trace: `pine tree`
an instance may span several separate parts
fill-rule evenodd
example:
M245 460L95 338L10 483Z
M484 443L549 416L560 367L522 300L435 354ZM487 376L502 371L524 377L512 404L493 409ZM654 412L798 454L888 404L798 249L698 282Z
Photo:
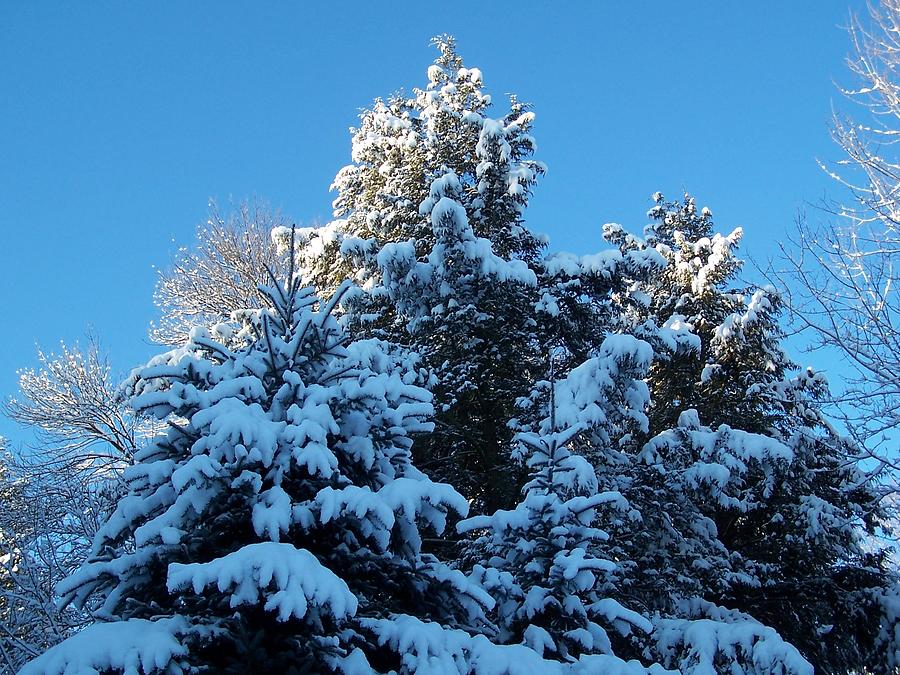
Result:
M651 622L612 599L619 565L610 559L609 534L598 526L602 520L626 517L628 505L619 491L600 491L592 463L571 449L587 447L585 434L594 442L610 443L624 420L645 424L646 387L638 380L653 355L648 344L625 336L608 336L597 355L569 373L562 382L543 381L532 399L522 406L533 410L535 399L544 399L531 430L516 434L520 457L529 467L529 480L523 490L523 499L514 510L466 519L457 526L460 531L481 533L468 548L477 561L472 574L497 597L496 619L504 642L524 642L542 654L565 661L596 655L615 657L614 643L628 639L635 631L650 631ZM611 666L600 659L594 667Z
M440 406L436 432L416 443L419 454L429 462L423 466L439 476L456 473L455 482L478 506L490 510L504 504L517 485L508 454L510 438L505 422L512 416L515 397L534 375L537 358L528 308L532 305L536 276L522 260L507 260L495 254L488 240L476 236L459 199L460 184L455 174L447 174L433 184L430 210L435 243L425 261L417 261L409 244L387 244L379 253L386 293L407 322L405 331L411 348L422 357L434 379L431 388ZM494 481L484 480L494 474Z
M643 246L656 248L669 262L657 282L647 287L646 325L689 331L692 338L673 344L674 349L659 349L650 373L650 440L640 451L625 494L652 526L630 541L639 576L636 585L658 610L722 615L719 606L731 607L778 631L823 673L878 667L876 638L879 628L873 597L889 582L881 555L866 552L864 527L872 531L880 517L877 491L849 461L846 443L830 426L820 409L826 386L823 377L810 370L799 374L781 346L783 336L777 323L781 300L773 288L733 288L741 263L735 255L740 229L727 236L714 233L710 210L697 210L693 198L667 203L658 192ZM666 608L654 586L664 580L672 606Z
M99 600L98 623L33 661L22 673L60 673L90 667L102 671L181 672L195 667L220 672L365 672L407 669L413 672L434 653L424 646L452 641L458 649L435 647L437 653L463 664L492 646L461 628L478 629L492 601L483 591L421 549L424 528L441 532L451 511L466 514L467 502L450 487L429 481L410 464L410 434L429 430L430 394L411 384L405 364L386 356L378 342L349 342L331 313L343 290L316 311L317 297L293 278L288 282L261 289L269 306L235 313L230 323L192 331L190 341L136 370L126 384L135 410L167 421L169 431L138 451L126 475L129 491L95 539L90 561L60 587L67 601Z
M416 461L432 476L451 482L485 511L513 505L522 480L511 460L512 434L506 422L518 414L514 403L547 376L544 354L560 349L560 372L567 372L587 360L609 332L629 332L628 319L620 315L622 306L643 301L632 289L661 269L666 262L654 248L622 252L615 249L588 256L544 255L545 240L529 231L524 222L525 209L543 165L532 159L534 114L513 96L505 116L492 118L491 97L484 92L481 70L465 67L451 37L443 36L433 41L442 54L428 70L428 85L410 97L396 96L364 112L353 139L352 164L340 171L332 187L338 191L333 224L304 231L300 253L308 277L326 294L348 276L362 289L342 302L345 323L355 335L379 338L418 354L431 377L422 382L434 392L437 410L435 433L414 443ZM285 240L287 228L275 234Z
M535 145L530 133L534 115L513 97L507 114L491 118L491 97L484 92L481 71L463 66L452 38L445 36L434 39L441 56L428 68L428 84L410 97L395 96L364 112L353 139L352 163L336 176L335 223L302 233L300 255L308 276L326 295L348 276L361 288L343 300L344 321L354 335L379 338L418 354L431 376L424 383L435 393L436 433L416 440L414 458L432 476L450 482L489 511L513 501L520 483L510 459L511 433L506 427L516 399L530 388L541 362L539 341L535 339L534 306L538 299L536 270L544 242L524 228L522 218L532 188L544 166L530 158Z
M535 116L513 96L508 113L499 118L491 118L491 96L484 92L481 70L465 67L452 37L444 35L432 40L441 54L427 70L428 83L425 89L414 89L412 97L395 96L387 101L376 100L373 108L362 113L359 128L355 130L352 148L353 163L340 170L331 187L339 192L334 204L335 216L342 219L329 228L308 233L324 247L343 243L343 253L357 253L361 257L347 260L353 267L329 268L334 259L324 258L313 248L313 277L326 288L333 287L349 275L363 284L378 274L375 255L386 242L413 242L417 256L426 257L434 242L427 202L433 182L452 171L462 184L459 197L476 236L489 239L499 257L535 260L543 242L520 225L533 185L545 167L530 158L536 145L530 133Z

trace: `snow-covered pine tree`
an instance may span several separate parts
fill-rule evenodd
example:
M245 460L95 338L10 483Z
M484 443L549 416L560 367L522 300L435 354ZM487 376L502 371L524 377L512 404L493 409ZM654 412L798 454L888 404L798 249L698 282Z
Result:
M595 356L573 370L559 383L552 379L540 383L530 400L521 402L533 422L515 436L520 457L529 468L529 480L523 490L523 499L515 509L460 521L457 530L478 535L467 547L475 560L473 576L497 598L495 616L502 641L527 644L545 656L561 660L580 660L599 669L616 659L615 643L628 640L636 631L651 631L651 622L613 599L619 565L608 558L616 551L606 543L610 535L600 527L603 520L627 518L628 506L618 491L600 491L592 463L571 448L591 448L599 444L615 444L611 437L625 434L623 426L645 426L646 386L639 380L653 356L648 344L627 336L609 336ZM602 655L610 660L590 659L590 655Z
M410 434L429 429L430 394L412 384L406 364L387 358L377 341L349 342L331 313L344 288L316 311L316 295L293 279L261 289L269 306L234 314L232 323L192 331L188 344L153 359L129 378L126 387L136 411L167 421L168 431L138 451L126 475L129 491L95 539L91 559L59 588L68 602L99 600L98 623L50 650L23 669L23 675L78 672L183 672L196 668L213 672L412 672L440 662L447 672L478 672L477 664L515 662L524 668L541 661L531 649L499 647L461 628L478 629L492 598L464 577L421 551L423 527L441 532L451 511L466 515L467 502L448 485L432 483L410 463Z
M533 383L540 360L538 343L534 338L533 307L539 298L534 271L544 242L523 227L522 218L532 188L544 166L530 158L535 145L530 133L534 115L513 97L506 115L491 118L491 97L484 92L481 71L464 66L451 37L443 36L434 40L441 54L428 69L428 84L410 97L395 96L364 112L353 138L352 164L341 170L334 181L336 221L324 227L303 232L299 255L310 280L327 295L347 276L362 289L343 299L344 321L355 335L380 338L417 353L433 376L428 384L435 394L436 431L414 445L415 460L431 475L450 482L487 509L514 502L519 486L509 461L511 433L505 428L515 402Z
M696 349L681 350L677 357L654 365L651 376L651 388L667 395L654 397L650 413L653 431L660 431L675 427L679 416L684 410L697 409L711 425L741 419L741 428L748 431L766 431L770 425L769 416L777 406L762 399L775 397L775 393L763 384L779 381L792 366L780 345L782 334L777 325L778 297L773 288L738 288L733 286L743 263L735 254L744 233L739 227L726 236L714 232L711 211L707 208L697 210L695 199L687 195L682 203L665 201L661 193L654 193L656 203L649 213L654 222L646 228L646 244L657 249L666 258L668 265L649 290L651 319L660 326L677 322L686 325L700 339Z
M364 112L353 139L352 162L336 176L335 221L325 227L304 230L300 255L308 277L326 294L348 276L362 289L342 302L347 324L355 335L380 338L419 354L433 376L428 384L437 398L436 432L413 445L417 462L431 475L451 482L485 511L514 504L520 484L509 458L513 443L505 421L517 414L513 403L547 375L543 353L562 346L561 373L584 363L608 332L622 332L630 326L619 315L622 305L643 300L632 291L666 263L655 249L621 251L613 249L589 256L558 254L544 257L545 239L530 232L522 221L534 184L545 168L531 158L536 145L530 133L535 116L513 96L507 114L492 118L491 97L484 93L481 70L465 67L451 37L443 36L434 40L441 54L428 70L428 85L410 97L396 96ZM282 228L275 236L286 240L289 230ZM446 199L457 204L451 214Z
M508 260L494 253L490 240L476 236L460 201L461 183L455 174L449 173L434 181L429 199L424 203L430 215L435 242L426 259L419 261L410 243L386 244L377 257L383 271L384 291L406 323L402 342L421 356L433 377L431 388L440 407L435 433L417 440L418 454L429 463L423 467L441 477L456 474L454 482L479 507L490 511L509 501L518 483L508 457L510 436L505 423L512 414L513 399L534 376L537 362L534 323L528 310L533 306L536 276L523 260Z
M662 272L667 264L665 258L654 248L615 225L603 225L602 236L609 247L591 254L577 255L565 252L551 252L540 261L538 277L540 299L535 308L541 343L553 348L562 374L591 358L607 334L633 335L647 341L656 349L659 344L667 349L685 339L684 332L666 327L663 331L654 325L645 325L647 296L642 289Z
M645 241L624 242L625 248L655 247L669 262L657 282L644 287L649 299L645 325L689 330L694 338L658 351L650 372L650 440L642 449L624 492L650 527L628 541L639 573L632 581L655 609L727 621L749 617L774 628L822 672L844 672L865 667L878 669L878 620L873 599L889 582L881 555L867 552L864 533L879 521L878 492L848 460L851 453L820 411L825 379L811 370L799 374L781 346L782 334L778 325L779 297L773 288L733 288L741 263L735 255L740 229L727 236L714 233L710 210L698 210L692 198L669 203L657 192ZM672 624L667 624L665 643L673 645ZM732 607L745 615L729 615L717 606ZM668 592L659 594L661 580Z
M536 146L530 133L535 115L513 97L508 112L500 118L491 117L491 96L483 92L483 78L480 69L465 67L452 37L444 35L432 40L441 54L427 70L428 83L424 89L414 89L412 97L394 96L387 101L376 100L372 109L363 112L352 140L352 163L339 171L331 187L339 193L333 204L337 221L324 228L305 231L306 240L313 243L304 262L314 280L328 291L349 276L364 286L368 282L378 283L377 251L387 242L412 242L418 257L427 256L434 243L429 209L421 205L430 198L433 181L452 171L460 181L460 199L476 236L489 239L497 255L529 261L537 258L543 243L520 225L535 179L545 170L542 164L530 158ZM342 256L349 265L334 267L335 256ZM330 246L333 256L321 256L321 252Z

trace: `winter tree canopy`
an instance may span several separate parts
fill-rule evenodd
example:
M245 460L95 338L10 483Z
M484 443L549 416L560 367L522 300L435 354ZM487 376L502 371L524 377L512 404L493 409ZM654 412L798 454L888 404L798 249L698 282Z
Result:
M884 522L883 491L852 459L852 443L827 417L828 384L815 369L800 369L787 354L781 327L782 292L740 281L740 230L717 232L710 209L655 193L642 231L606 224L598 252L584 256L558 251L526 225L526 208L546 167L535 159L534 112L514 97L498 112L479 69L465 64L452 38L442 35L422 88L373 102L351 134L351 160L335 177L334 221L308 229L251 209L209 221L197 250L181 250L159 281L156 299L164 313L152 335L168 348L113 387L101 361L71 352L72 370L50 360L22 380L24 399L9 410L54 436L71 466L93 469L83 505L35 498L37 482L0 461L0 496L8 507L0 520L0 660L23 675L122 673L389 673L505 675L584 673L889 673L900 667L900 594L895 573L873 535ZM63 541L64 528L41 530L58 513L29 516L44 503L61 507L57 519L68 526L89 516L96 524ZM42 565L41 552L54 549L78 556L67 568Z

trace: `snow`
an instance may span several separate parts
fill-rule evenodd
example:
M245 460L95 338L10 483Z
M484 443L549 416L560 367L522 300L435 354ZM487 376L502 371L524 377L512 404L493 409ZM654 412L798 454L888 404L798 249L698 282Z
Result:
M581 256L563 252L555 253L545 258L545 270L549 276L566 276L570 277L589 276L599 276L606 279L611 279L617 272L623 260L622 252L616 250L610 250L592 254Z
M696 675L715 675L720 672L717 666L724 660L732 663L731 673L787 675L812 675L814 671L812 665L804 659L796 648L783 640L776 631L750 619L738 620L732 623L709 619L684 620L680 619L657 619L655 636L659 648L671 666Z
M599 673L613 673L617 675L660 675L667 672L658 667L648 669L635 660L627 662L610 655L583 656L580 660L568 664L542 658L537 651L525 645L496 645L483 635L474 635L458 630L449 630L437 624L423 621L407 615L399 615L388 619L365 619L361 622L376 633L381 644L387 645L400 654L403 671L418 675L458 675L463 672L478 675L555 675ZM534 640L541 640L533 630L529 635Z
M237 398L226 398L206 408L202 408L191 417L192 426L204 435L197 442L192 450L196 454L203 452L209 453L210 457L220 462L233 462L242 454L250 461L257 462L266 467L271 465L277 449L279 435L286 429L286 422L272 420L258 403L247 404Z
M589 655L582 655L577 661L567 668L565 672L575 675L593 675L602 673L604 675L663 675L668 674L679 675L678 671L668 670L657 664L646 667L636 660L625 661L614 656L606 654L593 654Z
M398 478L381 488L377 493L395 514L402 514L408 521L415 521L420 516L439 534L443 532L446 522L446 512L452 511L462 516L468 515L469 503L449 485L425 480L406 478Z
M184 492L186 488L192 485L201 486L205 484L209 478L214 478L222 472L222 465L207 455L195 455L167 476L163 473L157 473L150 477L149 484L157 484L169 477L177 493ZM170 459L170 464L175 465Z
M804 495L800 497L799 511L801 519L801 525L804 521L806 526L804 534L809 541L820 541L831 536L837 531L841 531L846 526L846 516L832 504L815 495Z
M301 619L305 617L311 605L320 610L325 610L336 619L342 619L356 614L358 603L345 582L325 567L308 551L286 543L265 542L246 546L234 552L206 563L169 564L167 587L170 593L191 589L199 595L210 585L221 593L230 593L232 607L248 604L258 604L261 595L265 598L264 609L277 612L279 620L286 621L292 616Z
M257 496L259 501L253 505L251 519L254 530L258 536L266 538L273 542L279 542L282 534L287 533L290 528L292 520L292 504L290 496L281 486L276 485Z
M637 612L630 610L613 598L603 598L589 606L590 611L597 615L603 617L618 627L623 635L627 635L633 626L642 632L649 633L653 630L652 622Z
M723 343L733 340L743 338L747 330L766 320L773 313L773 305L772 298L777 296L773 288L769 287L755 290L746 306L744 312L732 314L724 319L722 323L716 328L715 335L716 340Z
M351 515L359 520L360 534L376 543L378 550L387 550L395 527L398 526L416 550L421 543L417 530L420 521L438 534L442 533L446 525L448 511L463 515L469 510L467 501L448 485L433 482L422 477L401 477L393 480L374 492L367 486L347 486L339 489L329 486L319 491L312 502L294 506L291 519L309 528L314 521L323 524Z
M662 465L661 457L673 452L686 440L695 459L681 471L688 486L701 491L723 507L745 512L760 507L759 499L767 497L773 488L773 471L775 467L786 467L795 457L790 448L772 437L748 432L722 425L715 431L701 426L696 411L684 411L679 419L679 428L660 433L646 444L639 455L640 460L650 465ZM744 478L755 467L761 469L766 482L762 483L762 494L754 493L755 485L745 485Z
M435 64L428 67L427 74L428 78L431 83L435 84L439 82L445 77L444 70L438 65Z
M625 405L615 412L636 422L640 428L647 429L648 421L644 410L649 403L649 390L644 382L636 378L646 371L653 357L652 347L646 342L629 335L607 335L603 341L596 356L573 368L566 378L555 384L556 420L562 428L583 425L589 427L603 426L610 421L608 401L613 391L622 396Z
M676 314L666 320L659 330L657 334L659 338L668 349L673 352L684 351L692 351L699 354L701 351L702 345L700 337L693 332L694 328L690 323L688 323L685 317L679 314Z
M189 631L189 625L183 617L177 617L155 620L134 619L110 623L97 623L86 628L28 663L19 671L19 675L93 675L113 669L120 671L125 675L135 675L165 670L173 661L187 653L187 649L179 640L178 636Z
M433 268L440 269L443 265L442 254L445 248L455 244L459 246L468 260L478 264L480 274L503 282L513 282L528 286L537 286L537 280L533 271L521 260L506 260L494 254L490 240L474 236L465 211L460 203L449 197L444 196L437 201L431 211L431 224L436 233L446 232L447 239L443 239L440 233L437 238L439 243L429 257L429 262Z
M572 549L558 552L554 557L550 573L551 580L557 574L567 581L582 580L575 585L581 590L587 590L593 586L594 576L583 576L582 572L586 570L598 570L612 572L618 569L617 565L610 561L589 557L587 553L583 547L577 547Z
M743 234L742 228L737 228L726 236L716 233L711 237L701 237L695 241L689 241L682 232L676 230L673 235L677 247L674 252L673 265L678 272L691 280L691 291L696 297L712 291L728 274L727 266L735 264L733 251L741 241Z
M885 653L885 663L887 667L895 669L900 668L900 582L895 581L894 585L882 592L875 592L875 598L883 612L883 618L878 636L879 642Z
M545 673L562 673L560 664L543 660L533 651L523 646L501 646L493 644L484 636L474 636L459 630L449 630L439 624L422 621L411 616L401 615L388 619L363 620L362 624L375 631L381 644L386 644L401 655L401 664L405 671L419 675L456 675L469 672L481 675L541 675Z

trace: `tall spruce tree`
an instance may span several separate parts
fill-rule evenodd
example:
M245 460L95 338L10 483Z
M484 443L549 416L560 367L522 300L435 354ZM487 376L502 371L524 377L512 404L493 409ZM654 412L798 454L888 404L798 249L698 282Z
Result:
M622 421L645 425L646 388L640 380L653 354L648 344L627 336L609 336L596 356L571 371L560 383L553 378L538 385L533 397L522 403L533 423L520 422L522 430L516 436L519 456L529 469L529 480L523 490L523 499L514 510L500 510L491 515L470 518L458 524L459 531L479 533L469 547L469 555L475 557L473 575L497 597L496 616L502 640L526 643L542 653L564 660L590 655L615 655L614 643L626 640L636 631L650 631L650 621L624 607L612 597L618 565L610 559L609 534L600 526L609 519L623 518L629 507L619 491L600 491L592 463L575 451L587 447L583 435L589 435L595 443L613 444L612 438L624 433Z
M353 138L351 164L340 171L334 181L336 221L323 228L302 232L299 255L309 278L326 295L348 276L360 287L343 300L344 321L356 335L383 339L419 354L432 377L424 382L435 393L436 433L416 440L414 458L430 475L450 482L488 510L513 503L520 483L509 457L512 433L506 427L515 400L533 383L542 357L531 309L539 299L535 271L544 242L523 227L523 214L536 179L545 169L530 157L536 145L530 134L534 115L513 97L506 115L491 117L491 97L484 92L481 71L465 67L450 36L433 40L441 55L428 69L428 84L407 97L397 95L364 112Z
M533 305L536 276L524 261L498 256L487 239L476 236L460 200L462 185L456 174L449 173L434 181L426 207L429 211L435 242L425 260L418 259L410 242L384 245L379 253L384 292L406 322L402 344L416 351L428 366L439 411L436 432L416 442L425 469L441 476L457 474L454 481L477 505L490 510L507 503L518 484L509 457L510 434L506 426L517 394L534 376L538 361L533 319L527 309ZM484 478L493 474L495 478L491 483Z
M380 338L420 355L432 378L423 382L436 394L436 432L415 442L413 455L428 474L451 482L486 511L513 505L522 480L510 459L513 435L506 422L518 414L514 404L546 376L546 353L561 346L560 369L567 371L588 359L608 331L621 332L623 324L617 310L623 302L639 301L629 290L661 268L665 261L653 248L623 253L615 249L588 256L544 255L545 240L525 227L524 215L533 187L545 168L531 157L536 145L531 135L535 115L513 96L507 114L492 118L491 97L483 91L482 71L464 66L451 37L435 38L441 56L428 68L428 84L410 97L395 96L364 112L353 138L352 164L339 171L332 187L337 190L334 223L302 232L299 254L308 277L326 294L348 276L360 287L343 302L344 320L354 334ZM275 234L286 240L287 228Z
M688 329L693 338L669 350L659 350L648 379L651 394L649 442L641 448L625 494L654 526L628 541L636 567L635 588L663 613L679 605L702 617L714 605L734 608L777 630L823 673L882 667L876 597L890 583L882 555L867 550L866 529L871 533L881 517L877 490L847 458L852 454L820 410L826 385L822 376L810 370L799 373L780 345L783 337L778 325L780 302L774 288L733 287L742 263L734 255L741 236L740 229L726 236L714 233L710 210L698 208L689 196L682 202L668 202L658 193L644 241L625 243L624 247L654 247L668 262L657 282L647 286L646 324ZM655 587L662 579L669 591L661 597L676 604L665 609Z
M496 650L487 639L467 632L486 626L482 612L493 603L485 592L422 550L423 528L441 532L451 511L465 515L467 502L449 486L431 482L410 464L410 433L429 430L430 394L412 384L404 364L387 357L378 342L349 342L331 313L343 290L315 312L316 296L296 280L260 289L269 306L237 313L231 323L193 331L189 342L137 369L126 384L135 410L167 421L169 431L138 451L126 475L130 489L95 539L91 559L59 589L68 601L100 600L96 624L26 665L22 673L117 672L377 672L424 669L435 657L468 673L477 659L541 661L531 650Z

